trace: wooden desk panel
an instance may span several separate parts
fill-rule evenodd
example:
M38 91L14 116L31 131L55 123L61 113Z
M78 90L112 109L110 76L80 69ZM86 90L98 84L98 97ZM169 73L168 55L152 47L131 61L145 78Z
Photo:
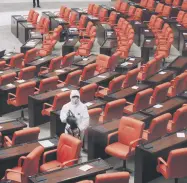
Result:
M67 183L71 183L76 182L81 180L90 179L94 179L97 174L105 173L108 170L112 169L112 168L108 163L101 159L95 159L97 160L93 160L79 164L66 168L62 168L57 170L45 173L43 173L33 176L30 177L29 180L30 183L38 183L42 181L42 182L49 183L62 183L60 182ZM89 165L93 167L93 168L87 171L83 171L78 169L84 165Z
M66 40L64 44L62 46L62 56L66 56L65 55L74 51L75 51L75 47L78 41L79 41L78 38L73 38L75 39L70 39Z

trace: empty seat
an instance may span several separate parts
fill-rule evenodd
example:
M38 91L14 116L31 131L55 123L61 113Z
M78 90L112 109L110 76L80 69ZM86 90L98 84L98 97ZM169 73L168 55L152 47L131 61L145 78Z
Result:
M95 63L91 64L88 64L88 65L84 67L81 77L81 80L84 81L89 79L94 76L94 73L96 69L97 64Z
M60 9L61 10L57 13L57 17L58 16L61 18L65 17L64 16L65 11L67 7L63 6L61 6Z
M71 11L71 9L70 8L66 8L64 14L63 19L68 22L69 20L70 15Z
M128 7L128 3L126 2L122 2L120 6L119 12L123 14L125 14L126 10L127 12Z
M16 74L17 73L13 72L12 73L0 75L0 86L5 85L11 83L13 83L15 80Z
M31 49L27 51L26 52L23 60L24 64L30 63L31 62L35 60L37 56L38 50L37 48L32 48L34 49Z
M100 22L104 24L109 24L111 26L115 26L117 18L117 13L113 11L111 12L109 17L105 19L105 21Z
M118 10L119 12L120 8L122 1L121 0L117 0L114 6L114 8L117 12Z
M89 121L89 125L92 126L93 126L99 123L99 118L103 110L101 109L103 108L92 108L94 109L90 109L88 110L89 118L90 118Z
M120 119L123 115L123 110L126 103L126 99L117 99L119 100L112 101L107 103L105 107L103 115L99 118L99 122L103 123L107 121L112 121L114 119Z
M22 68L19 73L18 75L18 79L21 80L28 80L34 78L36 69L36 66L31 66L23 68Z
M150 98L151 97L153 93L153 89L152 88L148 88L148 89L141 91L137 93L135 99L134 98L134 103L129 105L126 107L124 107L124 113L129 114L131 114L140 110L142 110L149 107L150 106L149 102Z
M32 21L35 10L33 9L32 8L29 12L28 16L27 17L27 22L31 22Z
M72 11L70 16L69 23L69 27L76 27L76 22L78 14L77 13Z
M169 17L172 9L170 6L167 6L165 5L162 12L162 16L167 17Z
M96 17L98 16L100 7L98 6L100 5L95 4L93 7L92 15Z
M24 54L22 53L18 53L20 54L17 54L11 57L10 64L8 65L12 68L20 68L20 70L23 66L22 63L24 58Z
M61 67L64 68L72 65L73 61L74 61L74 57L76 53L77 52L73 52L66 54L62 59L61 63Z
M87 12L88 14L92 14L93 12L94 4L91 4L91 2L88 6Z
M44 103L43 106L42 115L45 116L45 115L50 116L50 113L51 111L60 110L64 104L68 103L70 100L70 91L66 91L66 92L59 93L55 95L53 102L53 104L52 105L48 103Z
M38 139L39 134L40 132L40 128L38 127L35 127L31 128L25 128L25 129L14 132L12 139L12 141L8 136L4 136L4 147L10 147L15 145L18 144L29 143L27 142L37 141Z
M146 7L149 11L153 11L155 2L154 0L148 0L148 2L146 6Z
M160 3L158 3L155 9L155 12L159 14L161 14L163 10L164 6L164 4Z
M143 135L143 139L150 142L151 141L155 140L161 137L166 135L167 133L167 127L169 120L173 119L172 118L172 115L169 113L165 113L167 114L164 114L153 119L150 124L149 129L145 130L144 129Z
M33 17L31 22L34 27L37 23L38 17L39 17L39 13L38 12L34 12Z

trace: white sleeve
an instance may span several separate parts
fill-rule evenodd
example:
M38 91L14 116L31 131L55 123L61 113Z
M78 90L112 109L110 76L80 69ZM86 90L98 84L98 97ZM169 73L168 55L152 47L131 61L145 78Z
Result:
M60 113L60 118L62 123L66 123L67 115L68 111L67 106L63 106Z
M80 131L82 131L88 128L89 124L89 117L88 110L86 106L84 106L83 109L83 111L81 111L82 117L81 125L79 125Z

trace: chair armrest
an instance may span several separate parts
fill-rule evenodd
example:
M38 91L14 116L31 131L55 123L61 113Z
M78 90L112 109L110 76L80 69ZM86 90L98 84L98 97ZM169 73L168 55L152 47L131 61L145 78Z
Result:
M48 151L43 154L43 164L46 163L46 159L48 155L52 154L57 152L57 149L53 149L53 150Z
M11 100L16 98L16 95L12 93L8 93L8 100ZM11 97L12 97L12 98L11 99Z
M42 66L41 68L40 66L40 72L45 71L43 70L48 70L50 68L46 67Z
M66 162L62 163L62 167L67 166L68 166L69 163L74 163L72 162L78 163L78 159L72 159L74 160L64 161Z
M102 86L98 86L97 91L101 90L106 89L106 88Z
M139 142L143 139L142 138L138 138L140 139L137 139L133 141L130 142L129 149L129 151L130 153L133 146L134 148L138 145L135 144Z
M58 79L58 83L63 83L63 81L59 80Z
M52 107L52 105L48 103L44 103L43 106L43 110L44 110L48 107L46 106L51 107Z
M12 141L8 136L4 136L4 143L10 143L8 144L12 145Z
M110 143L111 137L118 134L118 131L117 131L109 134L108 135L107 139L108 137L107 144L108 146Z
M178 17L169 17L172 19L176 19Z
M133 103L126 101L126 104L132 105Z
M18 166L21 167L23 162L26 158L25 156L21 156L18 161Z
M183 106L181 107L183 107L187 106L187 104L183 104Z
M35 90L38 91L40 91L38 90L40 89L35 87Z
M150 134L149 130L143 130L144 133Z
M168 166L164 159L160 157L158 157L157 161L159 166L161 163L163 164L167 167Z
M23 172L15 171L17 170L7 169L5 173L5 177L7 180L7 176L8 172L11 172L23 175L25 174Z

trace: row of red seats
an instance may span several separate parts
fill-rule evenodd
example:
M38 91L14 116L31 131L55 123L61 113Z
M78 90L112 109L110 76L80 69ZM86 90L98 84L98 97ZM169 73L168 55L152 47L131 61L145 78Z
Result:
M169 17L170 17L170 15L172 8L170 6L162 4L163 3L158 3L155 9L155 13L156 12L158 16Z
M174 7L181 8L181 10L187 10L187 4L186 0L183 0L182 3L182 5L180 0L167 0L163 1L166 2L164 3ZM179 5L181 4L181 6Z

